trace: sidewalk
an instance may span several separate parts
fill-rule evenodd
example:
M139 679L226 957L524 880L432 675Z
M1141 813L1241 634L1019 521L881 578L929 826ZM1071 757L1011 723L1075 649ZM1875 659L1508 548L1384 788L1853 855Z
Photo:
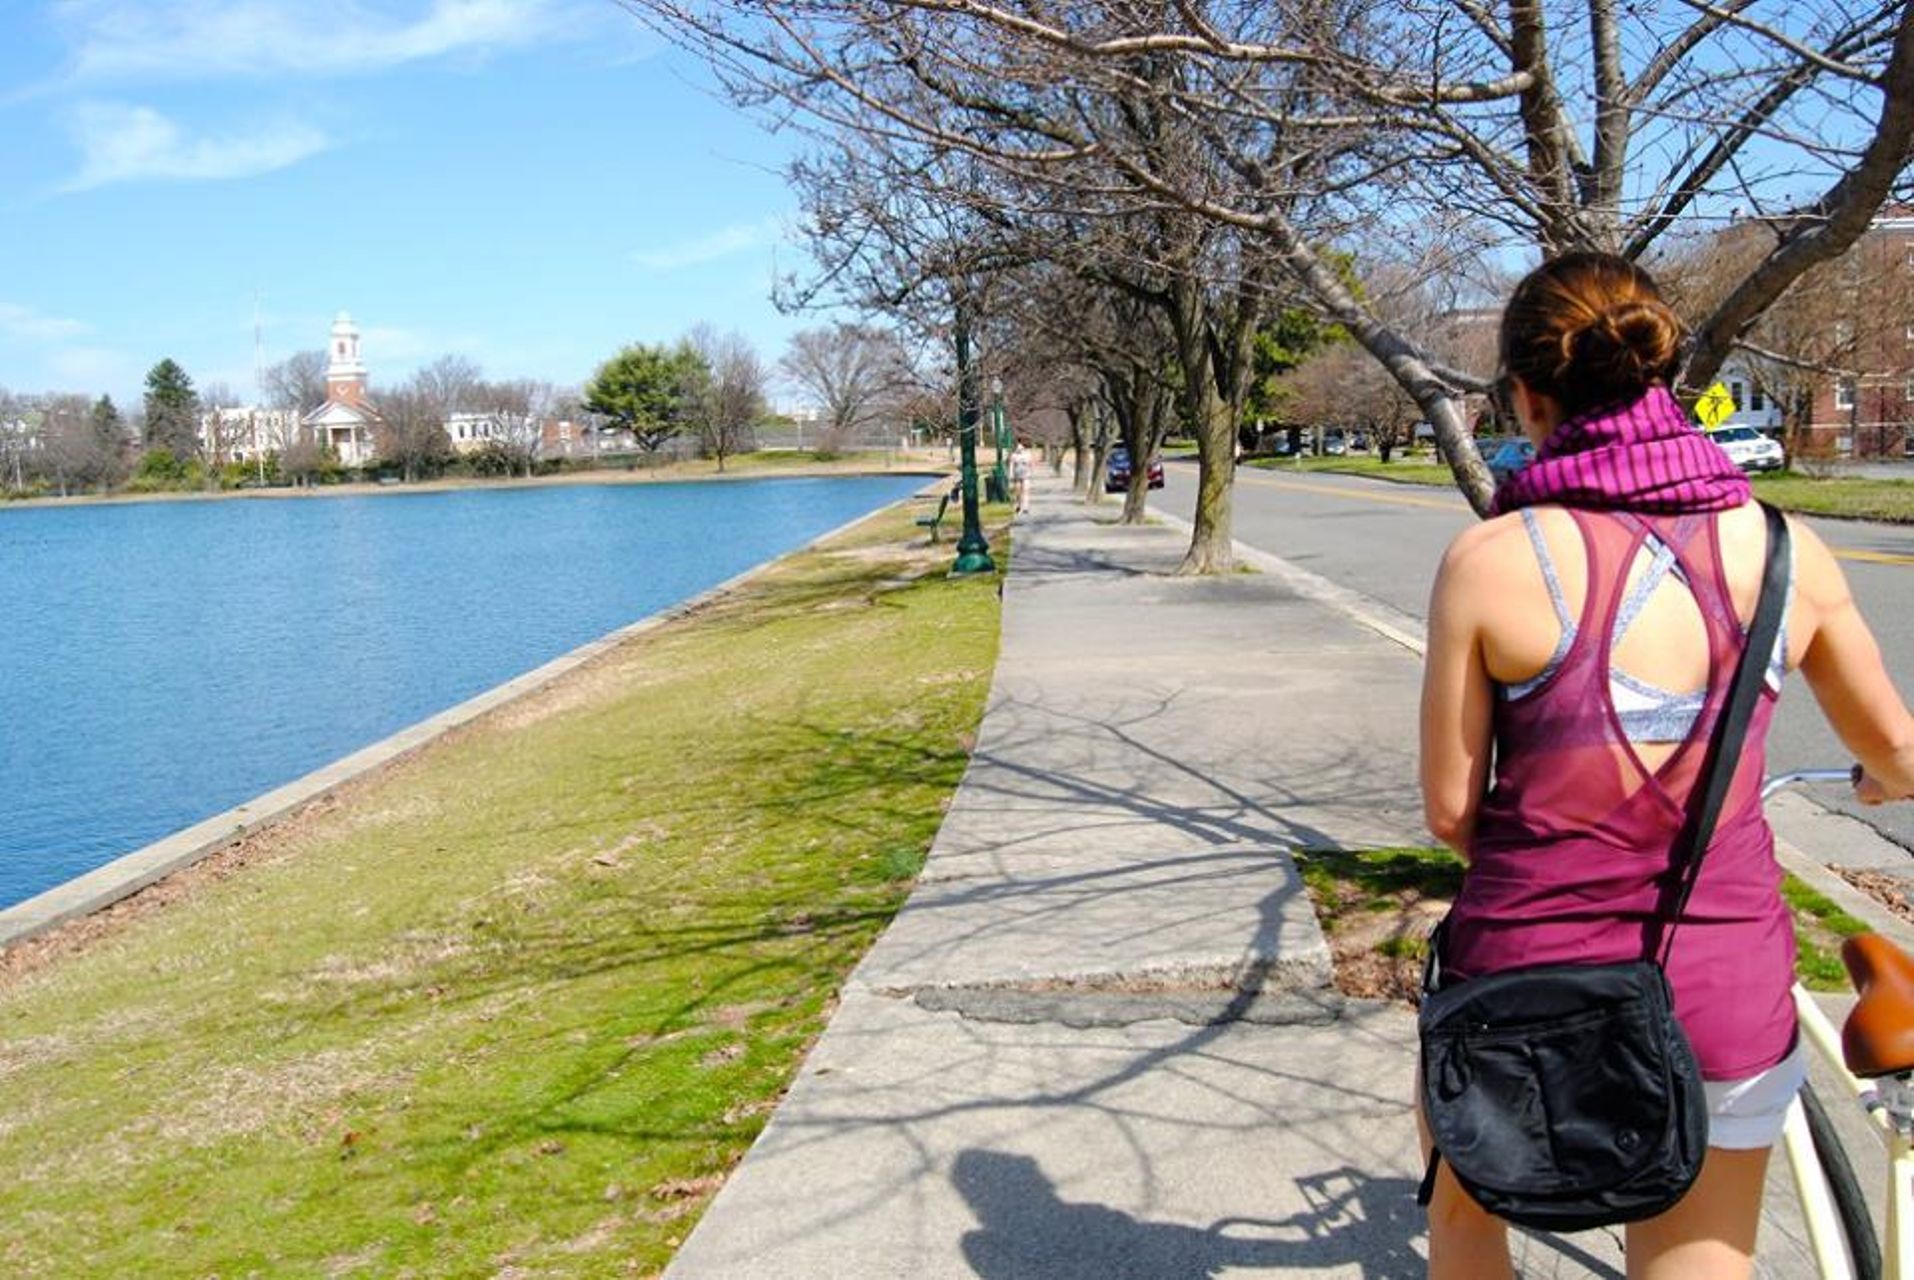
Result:
M1084 508L1061 486L1038 486L1034 512L1018 521L997 676L975 754L911 900L846 985L838 1011L779 1110L668 1270L678 1280L983 1277L1419 1276L1425 1271L1412 1093L1414 1017L1403 1008L1339 999L1328 988L1328 951L1287 850L1298 846L1424 843L1415 784L1415 718L1420 662L1406 649L1271 574L1174 579L1185 538L1166 526L1114 527L1115 504ZM1516 1243L1525 1276L1619 1275L1619 1231ZM1811 1274L1787 1224L1764 1224L1762 1274Z

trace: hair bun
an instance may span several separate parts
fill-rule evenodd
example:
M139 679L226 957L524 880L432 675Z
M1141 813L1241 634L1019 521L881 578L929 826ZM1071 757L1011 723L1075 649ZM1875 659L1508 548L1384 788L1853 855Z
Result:
M1602 399L1639 396L1653 381L1669 379L1678 361L1683 328L1671 309L1658 300L1636 298L1615 303L1594 315L1587 324L1564 333L1564 377L1596 390Z
M1664 302L1652 278L1636 264L1613 254L1579 250L1542 263L1517 285L1504 312L1499 341L1503 369L1533 390L1551 396L1570 414L1641 397L1653 382L1671 383L1679 366L1684 330L1677 316Z

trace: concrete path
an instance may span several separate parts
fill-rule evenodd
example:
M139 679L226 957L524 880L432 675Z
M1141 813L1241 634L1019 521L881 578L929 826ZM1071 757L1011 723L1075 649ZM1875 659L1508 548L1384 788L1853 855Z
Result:
M1412 1200L1420 1167L1409 1100L1414 1067L1413 1016L1401 1007L1343 1001L1327 989L1328 951L1287 850L1299 846L1424 843L1413 769L1418 660L1406 649L1275 573L1193 581L1171 577L1185 540L1169 527L1116 528L1114 505L1085 509L1060 488L1039 486L1034 513L1018 521L998 672L976 752L912 899L847 984L838 1011L779 1110L668 1270L678 1280L913 1277L1418 1276L1425 1270L1421 1217ZM1619 1275L1618 1233L1519 1242L1524 1276ZM1764 1241L1764 1274L1804 1274L1788 1224L1772 1224Z

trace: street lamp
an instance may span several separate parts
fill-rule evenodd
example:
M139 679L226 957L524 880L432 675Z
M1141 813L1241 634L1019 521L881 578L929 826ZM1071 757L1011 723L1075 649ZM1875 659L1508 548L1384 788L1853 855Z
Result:
M994 571L995 567L981 529L978 510L976 450L979 409L976 400L975 371L970 362L968 309L961 302L957 305L953 336L956 355L959 410L960 467L963 527L957 546L957 556L951 571L953 576Z
M1002 379L994 375L989 383L992 396L992 424L994 451L994 460L988 497L994 501L1007 501L1009 497L1008 479L1005 456L1007 452Z

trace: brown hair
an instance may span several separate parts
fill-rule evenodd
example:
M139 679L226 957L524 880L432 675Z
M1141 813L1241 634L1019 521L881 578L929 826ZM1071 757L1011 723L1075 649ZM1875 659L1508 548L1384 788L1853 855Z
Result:
M1556 399L1568 415L1639 398L1651 385L1672 383L1679 361L1685 330L1648 273L1630 261L1611 254L1578 251L1546 262L1519 282L1504 311L1500 334L1500 356L1504 373L1518 377L1531 389Z

